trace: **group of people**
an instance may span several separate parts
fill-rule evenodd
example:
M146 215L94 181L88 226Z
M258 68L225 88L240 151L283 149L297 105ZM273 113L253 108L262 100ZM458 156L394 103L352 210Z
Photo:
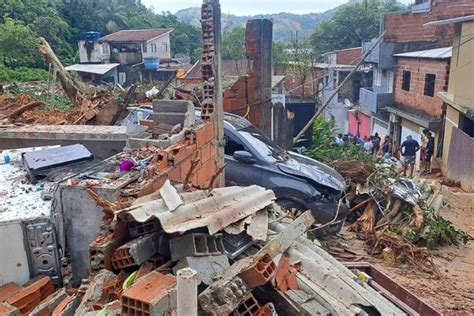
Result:
M393 156L400 157L399 154L401 154L402 171L404 176L412 177L414 172L414 168L416 161L417 152L420 151L421 165L422 174L427 174L431 173L431 161L434 154L435 141L432 133L428 129L423 129L423 136L420 144L409 135L407 136L405 141L403 141L400 147L394 147L391 137L387 134L382 140L378 133L371 136L366 136L362 139L355 136L349 135L338 134L335 139L335 145L340 146L350 142L362 146L365 152L376 157L390 158Z
M400 149L402 156L402 160L403 172L404 176L407 176L407 170L409 173L409 177L413 177L414 168L416 161L416 155L419 150L420 152L422 174L427 174L431 173L431 161L434 154L435 145L435 141L432 133L428 130L424 128L423 135L421 141L421 146L417 141L413 139L411 135L408 135L405 141L401 144Z
M385 157L385 155L390 154L392 150L392 141L389 135L384 136L383 143L378 133L376 133L372 136L365 136L364 138L364 142L363 147L366 152L372 155Z

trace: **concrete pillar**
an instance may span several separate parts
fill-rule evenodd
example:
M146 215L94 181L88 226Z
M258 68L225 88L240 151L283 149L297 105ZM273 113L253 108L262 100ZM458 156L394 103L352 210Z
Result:
M177 271L177 316L197 316L197 309L198 307L197 302L198 294L197 289L198 281L197 272L189 268L185 268Z

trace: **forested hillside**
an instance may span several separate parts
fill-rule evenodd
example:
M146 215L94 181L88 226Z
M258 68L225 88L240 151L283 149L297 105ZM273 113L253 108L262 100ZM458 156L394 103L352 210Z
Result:
M0 64L1 68L24 67L44 67L42 59L37 52L37 42L39 36L45 37L59 57L66 64L77 62L77 43L83 32L92 31L98 31L104 35L124 29L171 27L175 30L171 36L172 53L182 53L195 57L199 56L200 42L200 29L179 21L172 14L156 14L146 7L138 0L3 0L0 4Z

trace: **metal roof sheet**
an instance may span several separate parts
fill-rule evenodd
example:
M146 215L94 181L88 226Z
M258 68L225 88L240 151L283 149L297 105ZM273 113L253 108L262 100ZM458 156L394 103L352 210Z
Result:
M446 59L451 58L452 54L452 47L443 47L445 48L440 48L427 50L410 52L397 54L394 54L395 57L401 57L418 58L439 59Z
M139 222L145 222L155 217L158 218L165 232L170 233L174 233L178 232L182 233L196 228L207 227L211 235L238 221L252 215L273 203L275 196L273 191L254 185L247 187L232 187L220 188L213 190L209 195L207 191L199 191L181 194L184 204L171 211L166 205L163 199L154 200L147 202L131 206L131 207L117 212L118 216L125 217L129 216Z
M468 16L459 17L448 19L435 21L429 22L423 25L425 27L436 26L449 24L466 22L473 21L474 21L474 15L470 15Z
M73 71L89 73L97 74L102 75L115 68L121 64L118 63L110 63L106 64L76 64L69 66L65 68L67 71Z
M114 33L107 35L101 38L102 41L111 42L137 42L148 41L158 37L169 33L174 30L171 28L162 28L160 29L142 29L128 30L124 30Z

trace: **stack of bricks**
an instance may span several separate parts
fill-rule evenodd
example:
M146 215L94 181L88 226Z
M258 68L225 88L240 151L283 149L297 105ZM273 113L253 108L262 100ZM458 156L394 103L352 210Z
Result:
M24 314L28 314L45 299L55 292L54 285L50 277L44 276L32 280L23 287L21 287L14 283L9 283L1 287L0 288L0 310L6 313L0 315L15 315L19 313Z
M208 0L203 3L201 11L202 41L203 39L202 59L201 64L203 84L203 88L202 109L201 116L204 121L209 121L214 114L215 104L215 99L214 92L216 74L215 73L215 59L216 55L215 48L215 20L214 1Z
M444 25L433 27L423 27L424 24L433 21L446 19L474 14L474 7L471 0L432 0L431 9L429 12L423 12L413 13L409 11L402 13L399 12L386 14L384 20L384 24L385 34L384 41L389 42L407 42L424 41L437 42L442 46L451 46L454 35L454 29L453 24Z
M148 168L148 172L157 176L144 188L139 191L138 196L144 196L153 193L160 189L167 179L180 183L184 183L189 174L189 181L191 185L198 188L207 189L211 184L211 180L216 174L218 170L216 161L217 157L216 124L212 121L200 125L187 135L186 139L166 149L152 160Z

